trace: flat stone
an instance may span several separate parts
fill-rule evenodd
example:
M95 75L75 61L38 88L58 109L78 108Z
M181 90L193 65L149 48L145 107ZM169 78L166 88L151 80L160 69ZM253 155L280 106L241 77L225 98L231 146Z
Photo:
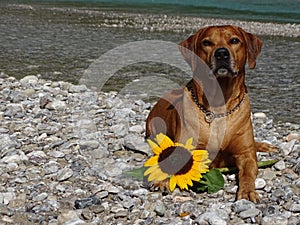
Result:
M41 201L45 200L48 196L48 194L44 192L38 195L33 197L33 201Z
M71 85L69 88L69 92L72 93L77 93L84 92L88 90L86 86L87 85Z
M31 75L27 76L26 76L21 79L20 78L20 83L23 84L36 84L38 81L38 77Z
M288 219L283 217L277 216L266 216L262 218L261 225L288 225Z
M166 211L166 209L164 205L161 201L157 201L155 205L154 212L159 216L163 217L165 215Z
M57 180L60 181L64 181L68 179L73 176L73 172L72 169L68 168L64 168L60 170L59 171L57 175Z
M67 105L66 104L64 101L56 100L54 101L52 101L46 104L45 107L47 109L52 110L56 110L61 111L65 110Z
M255 181L255 188L258 189L263 189L266 185L266 181L262 178L257 178Z
M260 214L262 212L259 209L255 208L252 208L248 209L239 213L239 217L241 217L243 219L250 218L254 218Z
M253 116L254 118L265 119L267 118L266 114L262 112L256 112L258 113L254 113Z
M76 212L76 211L69 210L69 211L62 212L62 213L58 215L58 220L57 218L58 224L60 224L75 225L82 224L86 224L85 221L81 220L78 216Z
M274 165L275 168L280 171L284 170L286 167L284 160L281 160L276 163Z
M0 203L6 205L8 205L10 201L16 198L16 196L14 192L0 192Z
M295 203L291 204L291 206L289 208L290 211L295 213L299 213L300 211L300 204L296 204Z
M288 142L284 143L283 142L280 146L280 150L281 148L282 150L284 154L284 155L288 155L293 151L296 141L295 139L292 140Z
M276 205L270 205L272 206L268 206L263 212L263 215L266 216L272 216L270 217L274 216L277 216L279 213L279 207Z
M251 209L255 208L255 204L252 202L244 199L240 199L242 200L239 200L232 204L232 209L233 211L238 213Z

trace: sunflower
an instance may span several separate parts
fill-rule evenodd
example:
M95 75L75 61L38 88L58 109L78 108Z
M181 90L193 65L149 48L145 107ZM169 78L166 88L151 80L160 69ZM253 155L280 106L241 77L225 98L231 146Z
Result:
M202 173L205 173L209 171L207 164L211 162L208 158L208 152L205 150L195 150L195 148L192 144L193 138L188 139L185 144L174 142L167 136L161 133L155 136L155 142L148 139L148 143L152 150L154 155L145 162L144 166L149 168L144 172L144 176L148 175L148 181L152 181L157 182L162 181L169 178L169 187L170 191L173 191L177 185L182 189L188 190L188 185L190 186L194 185L192 181L199 181L202 177Z

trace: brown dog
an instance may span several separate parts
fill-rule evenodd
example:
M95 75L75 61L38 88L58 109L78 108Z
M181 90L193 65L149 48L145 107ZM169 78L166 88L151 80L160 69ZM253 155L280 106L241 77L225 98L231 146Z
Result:
M257 202L259 197L255 190L254 182L258 173L256 151L274 152L276 147L263 143L258 143L254 141L252 124L250 118L250 105L246 87L244 82L246 60L251 69L255 68L257 58L261 50L262 44L261 40L254 35L246 32L239 27L229 26L210 26L202 29L181 43L179 48L184 58L191 66L193 73L193 78L183 89L171 91L158 101L148 116L146 126L146 138L153 138L160 132L164 133L174 141L183 143L192 136L197 149L208 149L212 162L211 167L237 166L238 172L239 187L237 199L242 198Z

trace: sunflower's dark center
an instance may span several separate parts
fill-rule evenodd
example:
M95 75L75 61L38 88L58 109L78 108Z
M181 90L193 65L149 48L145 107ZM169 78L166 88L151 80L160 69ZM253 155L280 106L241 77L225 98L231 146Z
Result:
M164 150L160 153L158 161L160 169L165 173L169 174L170 175L177 175L186 174L192 168L193 164L193 160L192 155L189 150L179 146L175 147L170 147Z

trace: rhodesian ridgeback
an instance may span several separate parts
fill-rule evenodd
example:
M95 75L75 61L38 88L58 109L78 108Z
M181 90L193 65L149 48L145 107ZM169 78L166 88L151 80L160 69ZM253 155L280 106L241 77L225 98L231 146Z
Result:
M226 25L205 27L179 44L179 49L184 59L190 66L193 73L193 78L184 88L171 91L160 99L150 112L146 122L146 138L154 138L157 133L164 133L174 141L184 143L188 138L193 137L195 149L207 149L212 161L210 167L236 166L238 170L238 177L239 187L236 199L246 199L256 202L260 199L255 189L255 180L258 172L256 151L274 152L276 148L268 144L255 142L252 127L250 105L248 93L245 83L245 66L247 61L250 69L255 68L257 58L261 51L262 41L256 36L238 27Z

